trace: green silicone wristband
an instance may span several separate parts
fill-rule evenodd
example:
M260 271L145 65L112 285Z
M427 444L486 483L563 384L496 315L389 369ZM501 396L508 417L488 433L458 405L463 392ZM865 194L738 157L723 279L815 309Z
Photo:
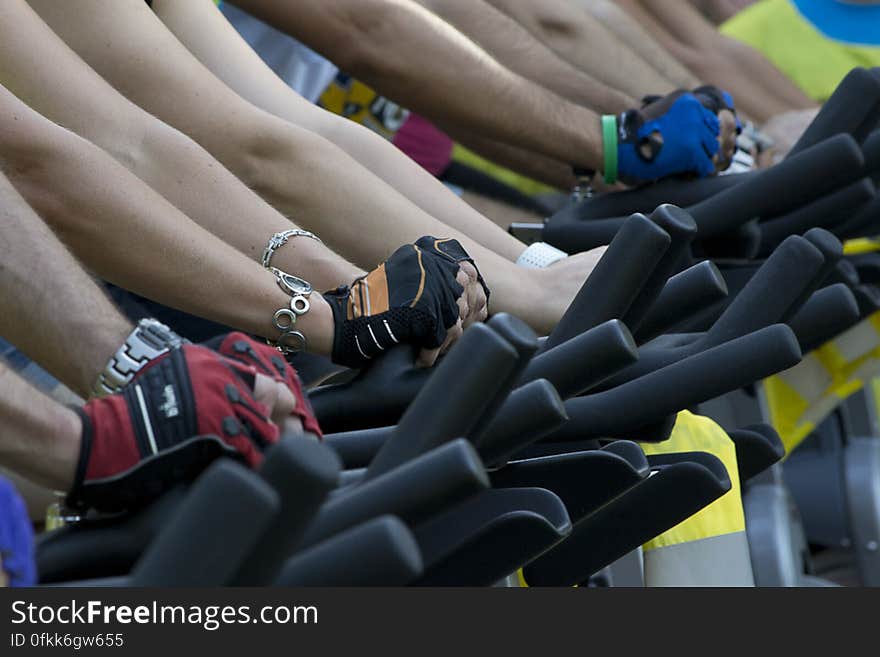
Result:
M602 115L601 120L603 141L604 163L604 179L607 184L616 184L618 177L618 152L617 119L615 115Z

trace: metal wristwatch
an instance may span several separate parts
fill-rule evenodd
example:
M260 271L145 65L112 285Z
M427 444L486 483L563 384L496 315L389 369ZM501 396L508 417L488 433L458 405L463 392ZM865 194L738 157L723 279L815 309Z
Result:
M94 395L101 396L116 393L126 386L145 365L157 357L186 342L168 327L155 319L142 319L109 361L104 369L98 376L92 390Z
M275 275L278 286L291 297L289 308L282 308L276 311L273 317L273 325L282 333L275 341L267 339L267 343L273 346L286 355L303 351L307 345L307 339L301 331L295 329L295 325L298 318L308 312L310 308L309 298L313 290L312 285L303 279L273 267L267 268Z

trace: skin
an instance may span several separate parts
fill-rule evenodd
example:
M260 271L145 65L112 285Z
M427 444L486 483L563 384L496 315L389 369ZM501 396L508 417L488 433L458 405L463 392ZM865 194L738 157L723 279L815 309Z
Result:
M424 212L323 138L292 125L244 101L209 72L172 36L141 1L78 0L75 7L70 3L37 2L32 3L80 53L125 95L196 140L283 214L296 217L299 224L320 234L327 244L366 270L387 257L401 243L432 235L457 238L477 262L492 291L493 311L512 312L540 331L547 331L555 324L589 272L590 258L573 258L556 268L524 274L522 269ZM119 135L109 134L104 119L117 123L119 101L109 88L93 89L86 99L79 84L70 84L71 77L85 76L80 60L71 59L38 22L19 12L3 23L11 34L4 45L15 56L9 72L25 100L54 120L72 122L89 138L109 150L118 147ZM227 209L221 218L187 211L194 219L221 223L217 230L235 230L249 236L256 254L273 231L257 231L240 220L250 214L244 209L231 219ZM133 154L124 149L118 157L140 175L174 167L175 152L166 152L159 163L143 157L139 147ZM168 196L179 191L182 173L161 191ZM37 59L32 53L34 43L53 52ZM295 249L312 249L311 240L294 239ZM133 117L136 123L156 120L148 114ZM14 1L0 11L14 12L22 6ZM207 185L204 194L215 197L217 185ZM64 76L56 74L62 62L70 65ZM52 77L54 84L35 84L35 80ZM193 191L188 179L187 192Z
M618 4L651 33L660 44L707 83L719 85L731 92L745 115L761 123L776 115L790 110L810 108L815 104L799 90L761 54L745 45L719 34L712 24L693 6L684 2L629 0L618 0Z

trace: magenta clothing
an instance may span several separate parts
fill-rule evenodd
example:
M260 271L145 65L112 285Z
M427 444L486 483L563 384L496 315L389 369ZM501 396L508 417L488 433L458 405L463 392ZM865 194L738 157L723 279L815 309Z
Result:
M438 176L443 173L450 163L452 158L453 142L449 137L424 118L414 113L410 113L407 119L392 140L395 145L417 163L433 175Z

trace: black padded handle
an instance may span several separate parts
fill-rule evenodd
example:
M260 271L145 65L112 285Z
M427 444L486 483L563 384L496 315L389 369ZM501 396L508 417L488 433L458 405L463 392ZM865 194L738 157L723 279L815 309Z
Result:
M755 175L755 171L743 173L694 179L668 178L639 188L595 196L580 203L565 208L551 218L553 223L562 223L568 221L580 221L625 216L639 212L648 214L661 204L668 203L681 207L691 206L722 191L734 187Z
M371 520L330 538L319 544L292 557L286 564L275 582L275 586L295 587L306 586L405 586L420 576L424 569L420 551L409 529L397 517L386 515Z
M861 142L873 128L870 124L872 119L880 109L880 80L865 68L854 68L841 82L788 154L789 158L830 137L839 133L849 133ZM876 117L873 120L876 126Z
M341 490L326 503L308 529L300 545L304 548L355 525L381 515L392 514L409 523L422 519L489 486L489 481L482 462L471 444L462 439L458 439L405 463L397 468L374 479Z
M793 236L785 240L763 264L713 325L706 336L710 344L716 345L784 319L790 308L802 298L806 290L808 295L816 288L812 285L826 262L821 251L810 241L804 238Z
M823 227L833 231L838 224L845 224L858 210L875 197L876 187L870 178L865 177L851 184L783 216L770 219L760 224L762 237L760 254L766 256L788 236L801 234L813 227Z
M497 333L484 324L475 324L469 328L428 380L401 418L393 435L383 446L370 465L366 475L367 479L372 479L452 439L468 435L499 393L506 394L514 382L512 375L519 363L519 353Z
M372 362L369 368L362 371L352 380L346 383L318 387L309 393L310 402L321 427L325 433L331 433L396 424L405 410L431 375L433 370L414 367L416 350L408 345L403 345L391 350ZM382 395L369 394L376 390L382 390Z
M669 278L692 264L691 245L697 234L697 225L691 216L684 210L673 205L665 204L656 208L650 216L651 220L670 235L671 243L637 296L621 319L629 327L633 330L637 329L662 291Z
M871 178L875 184L880 184L880 130L876 130L867 137L862 146L865 162L865 174Z
M726 233L754 218L783 214L863 176L864 157L860 148L850 135L841 134L816 144L753 177L736 187L719 193L688 209L699 226L699 238L703 239Z
M336 452L342 461L346 469L361 468L366 468L384 443L388 440L395 430L395 426L389 426L324 435L324 442Z
M724 300L728 294L726 282L715 264L707 260L696 264L670 278L638 329L634 333L634 337L638 343L644 343L666 332L682 321Z
M564 342L553 348L542 352L531 361L522 376L521 383L543 378L549 380L563 399L580 394L639 359L637 348L628 328L618 320L609 320Z
M670 414L721 395L791 367L801 360L801 352L795 335L787 325L773 325L688 357L606 391L572 399L566 402L566 409L571 419L562 429L548 437L549 441L581 440L592 437L613 436L622 437L630 430L636 430L658 421Z
M278 493L281 505L278 520L270 526L233 579L231 584L239 586L259 586L266 585L273 581L330 492L338 485L341 467L340 460L329 447L299 435L291 434L285 436L267 452L260 470L261 477Z
M878 232L878 226L880 226L880 193L874 199L870 201L855 212L850 219L836 227L835 233L843 239L848 239L865 236L875 236Z
M803 353L809 352L858 323L861 317L858 304L852 291L845 284L839 283L818 290L788 322L797 337Z
M495 414L505 401L539 347L538 338L535 332L521 320L511 315L504 313L495 314L486 324L495 331L516 350L518 358L516 364L499 387L491 401L487 405L482 416L466 435L475 445L480 445L482 437L494 419Z
M213 464L193 485L186 499L169 521L167 526L150 546L132 572L132 585L137 587L148 586L219 586L228 584L273 521L277 519L281 504L278 494L255 473L227 458Z
M478 446L479 452L484 462L489 466L494 466L502 463L522 449L546 436L564 424L568 419L563 402L551 383L543 379L538 379L524 385L513 392L502 407L484 435Z
M648 280L670 244L671 238L665 231L643 215L635 214L626 220L567 310L542 347L544 351L556 346L583 332L611 319L620 318L630 307Z

